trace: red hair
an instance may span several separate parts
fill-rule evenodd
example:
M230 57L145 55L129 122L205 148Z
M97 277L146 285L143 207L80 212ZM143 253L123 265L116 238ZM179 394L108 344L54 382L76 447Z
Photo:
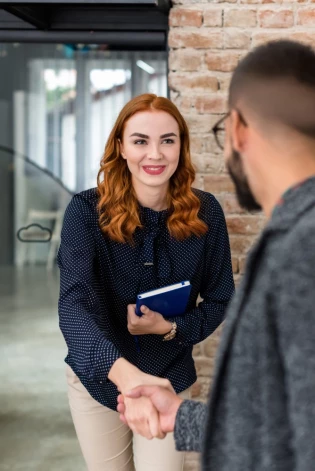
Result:
M122 139L124 128L128 120L135 114L139 112L154 110L167 112L177 121L180 133L180 155L178 167L170 179L167 199L168 203L169 215L167 219L167 225L170 235L178 240L183 240L192 235L200 236L206 232L208 227L198 216L200 208L200 200L190 188L195 178L195 171L191 162L189 132L186 122L175 105L169 99L151 94L143 94L132 99L123 107L109 136L100 165L97 181L99 200L98 204L99 218L99 224L102 232L113 240L121 243L132 242L135 229L142 226L140 219L139 206L135 192L132 185L131 174L127 166L126 160L121 156L119 143Z

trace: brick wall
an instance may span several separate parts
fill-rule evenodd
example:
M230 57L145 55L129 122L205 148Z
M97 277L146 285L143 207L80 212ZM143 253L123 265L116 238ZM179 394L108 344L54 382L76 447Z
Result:
M236 283L243 272L246 253L264 225L263 217L250 215L240 209L233 193L233 186L225 170L221 152L217 147L209 130L226 108L226 93L232 72L239 60L250 48L269 40L283 38L289 38L315 45L315 0L244 0L214 1L174 0L169 19L170 26L169 39L169 84L171 92L171 98L184 115L190 128L193 159L197 169L197 177L195 186L215 194L225 211L232 249L233 267ZM195 358L199 381L194 385L193 396L199 400L205 400L210 386L215 354L220 336L220 328L208 340L195 347ZM198 454L188 454L184 471L194 471L198 469Z

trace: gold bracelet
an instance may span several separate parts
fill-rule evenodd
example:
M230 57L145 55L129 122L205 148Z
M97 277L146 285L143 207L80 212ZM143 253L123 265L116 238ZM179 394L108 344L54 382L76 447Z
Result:
M171 340L176 336L177 330L177 326L176 322L172 322L172 326L171 331L164 335L166 336L163 337L163 341L167 341Z

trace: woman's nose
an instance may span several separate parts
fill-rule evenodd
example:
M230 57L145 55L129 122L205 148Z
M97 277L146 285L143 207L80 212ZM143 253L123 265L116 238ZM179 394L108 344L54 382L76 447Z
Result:
M162 156L160 150L157 146L152 146L148 151L148 158L149 158L153 160L161 160Z

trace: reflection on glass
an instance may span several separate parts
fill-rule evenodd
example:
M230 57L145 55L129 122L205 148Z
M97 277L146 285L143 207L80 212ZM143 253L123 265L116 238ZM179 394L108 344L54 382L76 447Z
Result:
M104 45L2 44L0 62L2 72L0 76L0 112L3 124L0 130L0 145L12 152L0 151L1 167L10 167L8 179L4 182L6 171L0 177L0 199L3 206L3 225L7 228L5 234L0 235L0 265L6 261L10 263L22 264L14 236L19 228L28 222L30 209L45 211L64 210L64 206L58 206L58 192L63 192L56 183L58 179L66 191L71 194L96 185L96 178L105 143L120 110L132 97L147 92L167 96L167 69L165 52L146 52L108 51ZM44 262L43 247L38 250L37 262ZM56 179L54 184L41 169ZM47 224L51 226L57 221L50 220ZM22 156L28 159L22 162ZM52 186L56 189L51 193Z

